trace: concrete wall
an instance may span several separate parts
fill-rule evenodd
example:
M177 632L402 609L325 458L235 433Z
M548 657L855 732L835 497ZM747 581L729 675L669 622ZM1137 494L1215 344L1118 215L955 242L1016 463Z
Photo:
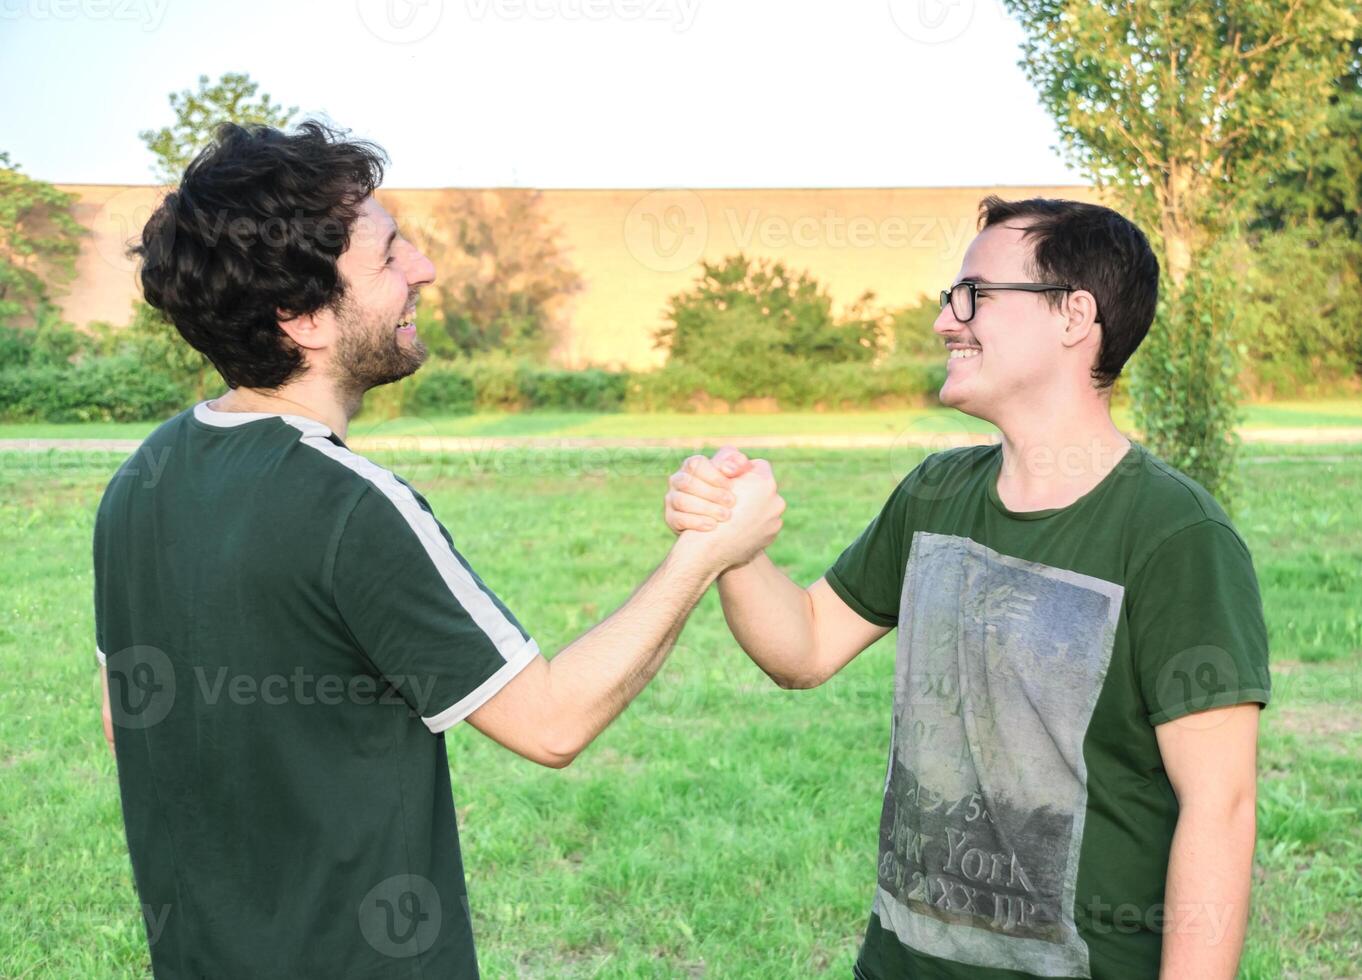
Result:
M557 357L572 368L592 364L641 368L661 363L650 336L662 323L667 298L691 285L701 260L716 261L735 252L781 260L794 269L807 270L827 287L839 307L852 303L868 288L887 307L912 303L923 293L933 295L956 275L963 252L974 233L978 201L989 192L1012 198L1048 196L1096 200L1093 189L1073 186L965 188L637 190L545 190L543 208L586 286L567 307L568 328ZM82 245L77 278L59 301L67 319L79 324L97 320L126 323L137 288L134 263L122 254L160 200L162 189L144 186L63 185L78 198L74 216L93 233ZM441 191L396 189L379 192L409 223L422 221Z

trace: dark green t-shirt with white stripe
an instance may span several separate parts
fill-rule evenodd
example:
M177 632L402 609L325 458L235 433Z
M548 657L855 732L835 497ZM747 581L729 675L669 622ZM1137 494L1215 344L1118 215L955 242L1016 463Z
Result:
M443 732L490 699L538 654L537 645L464 560L422 496L396 475L349 450L325 425L299 416L217 412L202 403L161 425L114 476L99 506L94 539L97 656L107 663L122 806L131 861L157 978L473 978L477 972Z
M1027 512L1009 511L996 492L1002 457L999 444L932 454L900 483L880 513L826 574L829 585L867 621L898 629L893 721L872 912L856 970L866 980L1016 980L1023 977L1157 978L1163 926L1224 932L1223 911L1213 908L1165 910L1164 887L1178 805L1159 752L1155 726L1192 712L1243 702L1267 703L1270 689L1266 629L1250 552L1220 506L1199 484L1134 443L1095 488L1067 507Z

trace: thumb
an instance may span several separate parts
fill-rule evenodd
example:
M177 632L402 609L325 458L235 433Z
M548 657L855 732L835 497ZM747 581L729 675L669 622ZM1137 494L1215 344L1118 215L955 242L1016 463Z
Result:
M712 460L714 464L725 476L736 477L746 472L751 467L751 462L741 451L731 446L725 446L716 452Z

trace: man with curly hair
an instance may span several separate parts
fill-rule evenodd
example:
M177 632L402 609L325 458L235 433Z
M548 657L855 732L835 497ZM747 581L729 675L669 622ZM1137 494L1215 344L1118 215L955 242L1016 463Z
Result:
M147 223L137 247L145 296L220 371L230 390L163 423L113 478L99 506L94 538L96 640L103 679L105 732L116 755L127 840L156 978L475 977L477 970L443 732L461 720L536 764L565 767L617 716L658 670L699 597L724 567L746 560L775 536L783 507L768 469L737 487L739 520L726 534L681 536L650 577L609 617L547 661L530 634L462 556L422 495L402 478L346 447L347 426L366 391L416 372L427 354L414 325L419 293L437 273L372 195L382 178L381 152L312 122L286 134L267 127L224 126ZM158 477L149 483L133 478L141 459L157 460Z

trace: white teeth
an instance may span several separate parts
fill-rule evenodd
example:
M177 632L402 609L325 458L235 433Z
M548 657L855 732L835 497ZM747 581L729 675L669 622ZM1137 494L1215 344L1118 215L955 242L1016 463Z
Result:
M977 349L958 348L950 350L949 360L968 358L976 356L981 352Z

